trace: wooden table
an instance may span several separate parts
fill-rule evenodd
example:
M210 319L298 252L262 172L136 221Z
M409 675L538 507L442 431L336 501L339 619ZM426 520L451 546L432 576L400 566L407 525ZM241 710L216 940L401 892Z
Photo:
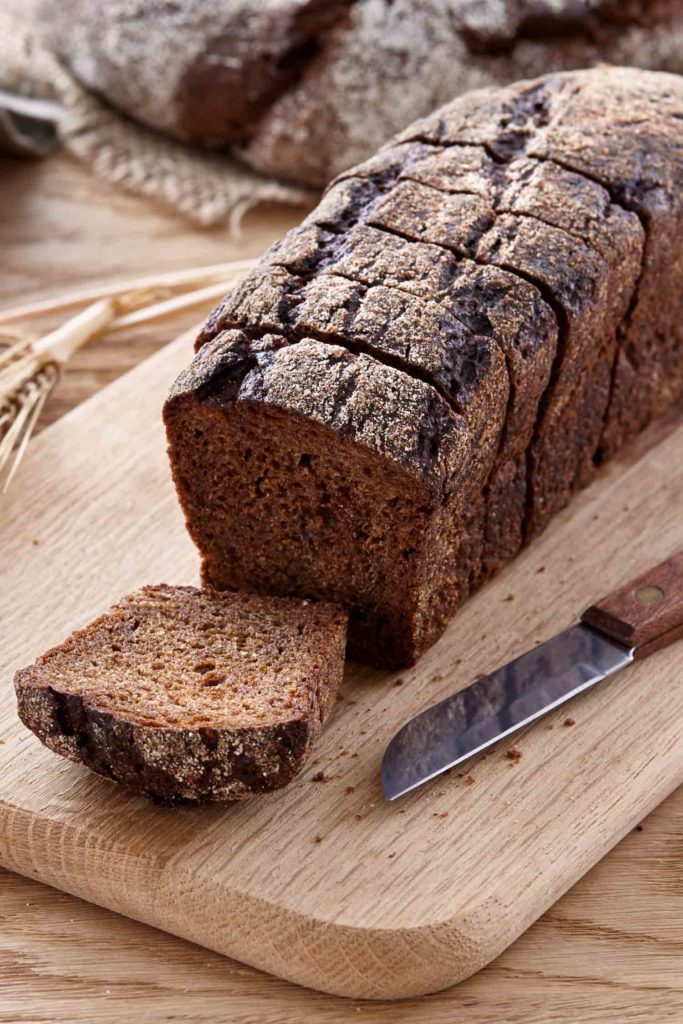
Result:
M683 791L679 791L661 806L494 964L454 989L419 1000L391 1004L356 1003L307 991L20 877L0 870L0 1022L96 1022L129 1020L249 1024L304 1021L315 1024L350 1020L463 1024L636 1024L679 1024L683 1019ZM232 240L225 231L197 232L173 215L106 187L60 156L43 165L0 162L0 237L3 255L0 302L58 293L91 282L256 255L301 215L301 211L263 209L246 217L242 239ZM181 319L99 342L79 355L51 398L41 423L43 428L198 318L196 311Z

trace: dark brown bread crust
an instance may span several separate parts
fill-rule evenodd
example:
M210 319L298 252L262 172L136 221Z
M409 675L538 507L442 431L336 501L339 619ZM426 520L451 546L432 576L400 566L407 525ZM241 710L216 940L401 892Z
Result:
M335 182L303 225L273 247L256 270L214 312L197 342L211 351L222 331L239 330L247 347L274 331L285 351L307 338L371 359L379 377L380 366L432 388L463 423L462 441L449 483L449 510L457 516L440 574L428 573L406 603L431 622L418 641L392 636L383 654L369 639L360 615L351 617L351 644L362 656L393 664L435 635L434 614L441 627L467 593L507 562L592 476L597 465L639 427L679 398L683 389L683 343L677 309L683 289L680 231L683 177L683 84L673 76L604 69L562 75L469 95L420 122L370 160ZM202 508L212 505L211 491L193 480L191 467L196 454L182 417L206 404L191 382L180 413L174 396L166 409L172 462L188 466L180 491L191 529L206 562L211 545ZM206 577L222 586L247 585L250 554L241 565L239 585L231 560L222 555ZM636 363L644 406L629 414L624 382ZM277 497L273 508L253 506L263 532L283 529ZM339 597L332 564L315 581L315 595ZM259 559L259 588L279 590L278 570ZM374 410L376 435L397 416L395 404ZM427 523L418 525L410 547L423 552ZM320 409L329 385L327 371L318 380ZM291 575L286 588L308 594L311 580L301 590ZM353 608L353 587L346 587L343 602ZM230 400L221 407L227 420L232 414ZM333 428L327 413L319 421ZM368 530L355 523L359 537Z
M445 146L476 142L488 148L496 158L504 161L527 155L549 161L604 186L616 204L639 218L645 238L640 277L627 315L618 327L622 338L612 375L608 411L599 450L601 460L610 457L637 431L676 402L683 386L683 330L676 300L662 301L662 293L679 296L683 285L680 243L683 226L683 147L681 78L669 75L655 76L618 68L591 73L592 88L576 88L576 75L558 75L500 90L479 92L407 130L401 140L425 140Z
M163 802L244 799L285 786L299 772L334 704L343 669L346 620L340 610L328 605L202 592L190 587L144 587L15 676L19 716L49 749L133 790ZM290 650L298 651L299 663L292 663L270 700L268 713L229 721L220 704L222 679L241 670L212 649L204 619L217 614L248 633L260 619L265 637L249 636L256 652L261 644L264 658L277 631ZM153 705L136 701L147 662L132 646L133 631L147 654L145 628L150 623L157 671L163 672L167 644L179 639L198 649L197 658L213 654L212 675L201 676L219 703L181 712L160 691ZM95 666L100 658L112 662L110 669L124 694L113 699ZM115 661L130 658L130 667L116 670ZM85 681L81 675L87 663L91 677ZM179 664L165 668L179 676Z
M184 139L205 144L243 143L252 137L261 116L284 92L295 84L307 65L320 50L322 41L329 30L345 20L353 0L292 0L287 4L274 5L272 11L253 9L253 5L240 5L227 25L218 24L216 34L207 33L204 47L196 60L187 65L175 91L175 102L178 112L177 134Z

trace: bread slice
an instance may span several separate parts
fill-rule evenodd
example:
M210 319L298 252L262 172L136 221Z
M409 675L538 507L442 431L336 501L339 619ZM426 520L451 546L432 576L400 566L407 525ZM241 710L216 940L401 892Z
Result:
M457 580L458 534L452 527L460 518L463 490L448 483L466 475L476 450L463 423L434 388L370 357L309 339L288 346L283 338L269 335L252 344L242 332L226 331L205 346L178 380L164 409L175 479L192 536L203 553L203 578L212 588L272 592L319 599L333 580L338 603L349 610L350 655L379 665L406 665L440 633L459 595L437 587L442 575Z
M336 607L297 599L272 599L163 585L144 587L15 675L19 717L49 749L148 796L164 802L243 799L285 786L298 774L334 704L343 669L347 617Z

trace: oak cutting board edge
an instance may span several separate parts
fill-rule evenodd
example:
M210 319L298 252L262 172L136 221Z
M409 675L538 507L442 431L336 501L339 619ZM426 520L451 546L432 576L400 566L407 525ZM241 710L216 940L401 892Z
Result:
M132 588L147 582L195 582L198 562L173 495L159 413L168 384L191 356L191 331L98 394L36 439L3 508L0 532L4 585L0 597L0 862L13 869L301 984L350 997L394 998L434 991L464 978L496 956L683 779L683 643L663 651L571 702L572 727L565 727L566 707L514 738L524 757L514 765L499 747L470 765L473 784L455 772L390 805L381 800L377 772L385 744L405 719L573 621L585 605L683 546L683 425L646 435L619 465L612 465L507 569L464 607L440 642L410 671L390 674L348 666L342 699L307 769L294 785L264 800L233 807L161 809L53 756L22 728L16 717L11 680L14 671ZM322 767L327 782L314 781Z
M237 892L222 880L210 881L139 853L132 857L112 843L106 853L106 890L103 886L101 859L96 874L88 873L87 837L77 825L51 822L0 802L0 863L10 869L273 974L308 987L351 998L388 999L424 995L458 983L488 964L683 780L683 770L673 780L661 778L617 833L605 835L603 843L567 864L559 876L552 879L542 900L519 907L484 894L459 914L413 928L367 928L337 925ZM59 842L59 863L47 852L52 841Z

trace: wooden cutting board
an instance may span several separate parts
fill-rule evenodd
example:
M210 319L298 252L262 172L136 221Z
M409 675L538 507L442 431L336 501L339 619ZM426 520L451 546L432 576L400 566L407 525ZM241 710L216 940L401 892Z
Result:
M382 801L377 775L388 738L407 718L571 623L587 604L683 546L683 426L674 424L644 437L623 462L611 466L513 565L468 603L439 643L412 670L394 675L348 666L342 700L306 771L289 789L249 805L161 809L51 755L18 723L11 682L14 671L140 583L196 581L198 564L173 496L159 412L168 383L190 356L190 339L186 335L116 382L37 438L1 510L0 541L3 586L0 598L0 864L303 985L354 997L390 998L432 992L466 977L494 958L683 779L683 643L670 647L599 686L514 738L524 757L516 765L507 758L505 743L469 764L469 778L451 772L396 803Z

